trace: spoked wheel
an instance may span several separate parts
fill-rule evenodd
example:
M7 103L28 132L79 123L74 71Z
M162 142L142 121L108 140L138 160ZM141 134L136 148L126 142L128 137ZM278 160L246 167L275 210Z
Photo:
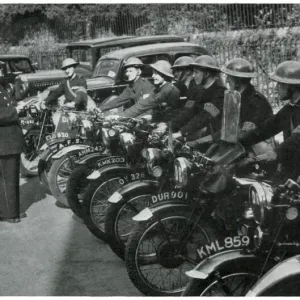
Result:
M107 234L110 246L113 252L122 259L125 260L125 248L127 240L130 234L134 228L136 224L136 222L132 220L133 217L146 207L147 207L147 203L151 200L151 194L147 195L138 195L128 200L130 201L123 200L115 204L110 205L107 211L105 222L105 231Z
M37 149L38 139L39 141L40 130L36 129L32 129L34 130L29 130L25 135L24 137L26 145L25 146L25 150L21 155L20 167L20 171L22 175L28 177L37 176L38 174L38 164L40 157L39 149Z
M153 218L145 225L139 222L130 236L127 244L125 257L126 261L126 266L129 277L134 284L143 294L153 296L173 296L180 295L190 280L186 275L185 272L192 269L199 261L197 249L204 245L209 243L217 237L214 231L207 223L201 221L197 224L188 240L184 244L181 238L188 235L187 234L196 223L190 217L190 212L180 211L171 211L169 207L168 211L161 212L160 217L160 222Z
M66 155L65 155L59 159L53 161L50 170L48 174L49 182L49 186L52 193L58 202L64 206L68 207L68 202L66 198L66 188L68 179L72 172L74 168L74 161L76 158L76 153L79 151L74 151Z
M112 175L108 178L103 178L94 181L88 185L86 192L84 195L84 220L87 227L93 235L102 240L107 241L104 224L107 210L109 206L108 200L111 195L123 185L120 182L121 176L117 175Z
M193 279L182 294L182 296L245 296L250 289L256 282L258 279L259 270L253 270L247 269L242 266L231 266L229 270L221 272L220 277L217 278L213 276L206 279L205 280Z

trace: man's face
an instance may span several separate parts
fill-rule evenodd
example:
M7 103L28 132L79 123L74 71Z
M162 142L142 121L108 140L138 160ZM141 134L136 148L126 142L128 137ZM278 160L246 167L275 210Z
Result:
M230 75L226 75L226 80L227 88L232 91L235 90L235 79L234 77Z
M164 82L164 78L157 72L154 70L153 71L152 78L154 79L154 83L155 85L159 85L163 83Z
M205 72L202 70L198 68L194 68L194 71L193 76L197 85L201 84L203 81Z
M139 73L138 74L138 69L137 69L134 67L128 67L127 69L126 67L125 75L127 76L127 80L130 81L134 81L138 75Z
M182 75L184 71L183 69L178 68L174 68L173 70L174 80L176 81L180 80Z
M282 101L291 99L292 93L290 86L287 84L278 82L276 86L276 90L278 91L279 99L282 100Z
M75 72L75 68L72 66L71 66L65 69L66 76L67 75L70 79L72 77Z

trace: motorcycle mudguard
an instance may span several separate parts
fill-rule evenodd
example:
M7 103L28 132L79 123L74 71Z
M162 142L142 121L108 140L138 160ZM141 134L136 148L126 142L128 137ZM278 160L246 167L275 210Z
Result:
M100 153L102 152L97 152L99 153L94 153L88 154L84 156L78 158L75 162L75 164L80 165L82 165L87 164L91 162L92 163L98 160L99 159L106 157L108 157L111 155Z
M175 208L183 210L188 209L186 210L191 210L191 208L189 204L187 203L169 200L166 203L157 205L158 206L147 207L144 209L142 211L132 218L132 220L139 222L142 222L150 220L153 217L163 210L166 210L171 208Z
M269 296L268 290L272 289L275 285L279 285L284 280L288 278L292 278L294 276L300 275L300 255L298 255L285 260L278 264L270 270L262 277L260 279L249 291L246 296L256 297L257 296Z
M84 144L76 144L78 145L73 145L65 147L64 147L59 151L56 154L52 155L52 159L59 159L63 156L72 151L78 150L82 150L88 148L89 148L89 146Z
M159 181L157 180L152 180L148 179L148 180L137 181L130 183L127 184L118 191L114 192L114 194L112 194L108 200L108 202L113 203L117 203L123 199L124 199L131 196L132 195L140 192L143 193L153 192L153 189L157 189L159 186Z
M233 264L240 265L246 264L253 265L261 266L264 261L264 259L260 257L253 254L249 254L243 253L241 249L234 250L230 250L223 252L210 256L202 261L193 269L189 271L185 272L187 276L197 279L204 280L212 274L217 271L225 270L226 269L230 269Z
M50 159L53 154L52 150L50 148L46 148L48 149L44 150L38 163L38 175L41 182L41 175L44 171L46 168L48 160Z

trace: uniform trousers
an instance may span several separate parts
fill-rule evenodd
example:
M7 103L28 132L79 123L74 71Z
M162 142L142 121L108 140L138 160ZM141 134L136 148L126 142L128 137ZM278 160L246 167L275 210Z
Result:
M20 175L19 170L20 172L20 154L10 155L0 156L0 216L3 218L19 218L20 214L19 186Z

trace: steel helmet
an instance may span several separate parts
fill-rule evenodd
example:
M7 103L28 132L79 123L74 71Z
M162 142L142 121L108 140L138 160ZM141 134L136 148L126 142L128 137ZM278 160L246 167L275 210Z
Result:
M77 63L73 58L67 58L62 62L62 66L61 69L64 70L69 67L78 65L78 61Z
M133 57L131 57L129 58L125 61L124 66L125 68L130 67L139 67L139 68L145 65L143 63L139 58Z
M156 63L152 64L150 64L151 68L152 68L158 72L168 77L173 78L174 78L173 74L172 73L171 64L168 62L164 60L158 60Z
M187 56L183 56L181 57L180 57L176 60L171 68L173 69L178 68L183 68L190 67L190 64L192 64L194 60L191 57Z
M208 55L200 55L202 56L198 56L193 63L189 64L192 66L201 68L208 69L216 71L220 71L220 68L219 68L216 60L212 57Z
M254 69L253 65L248 61L242 58L235 58L231 60L225 65L225 66L221 68L221 71L226 74L229 75L237 77L246 78L252 78L257 76L257 74Z
M296 61L286 61L279 64L274 72L270 74L270 78L275 81L288 84L296 84L296 85L300 84L300 62Z

